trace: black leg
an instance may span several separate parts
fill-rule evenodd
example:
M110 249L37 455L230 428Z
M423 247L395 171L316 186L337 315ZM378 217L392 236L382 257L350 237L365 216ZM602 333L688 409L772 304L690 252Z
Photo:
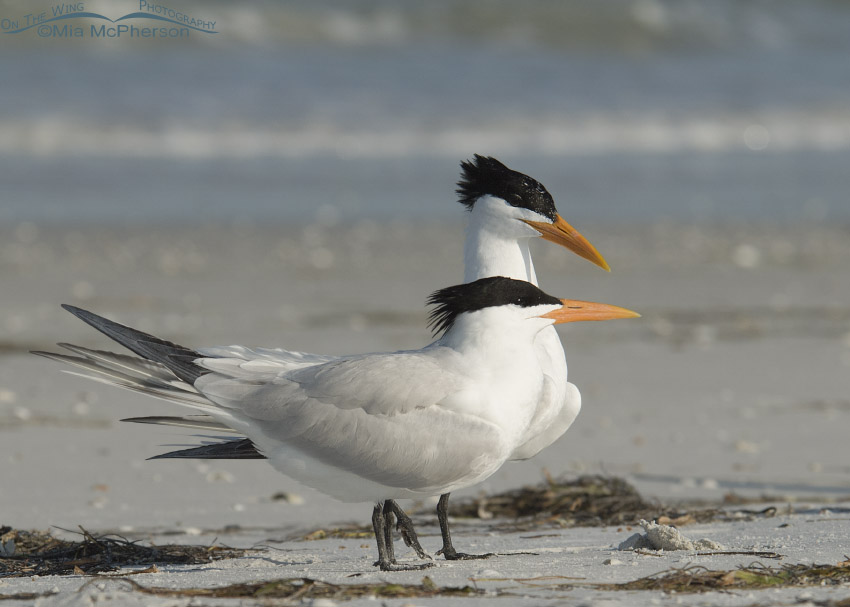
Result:
M373 564L384 570L391 564L387 557L386 540L384 529L385 524L383 512L383 506L380 502L373 508L372 522L377 544L378 554L378 560Z
M397 564L392 556L392 551L387 546L387 521L384 512L387 503L378 502L373 510L372 521L378 549L378 560L373 564L379 567L383 571L395 571L418 570L424 569L433 566L433 563L415 564Z
M391 500L386 500L383 505L384 527L385 543L387 555L387 560L391 563L395 564L396 562L394 551L393 527L395 522L395 516L391 504Z
M450 494L448 493L440 496L437 508L437 514L443 541L443 546L436 554L442 554L446 560L460 560L483 559L495 556L493 553L480 554L476 555L474 554L458 553L453 546L448 521L448 503Z
M431 559L430 555L426 553L419 543L418 538L411 519L398 505L394 500L386 500L384 510L385 515L388 509L395 515L398 520L397 529L401 535L406 545L414 549L419 557L423 559Z

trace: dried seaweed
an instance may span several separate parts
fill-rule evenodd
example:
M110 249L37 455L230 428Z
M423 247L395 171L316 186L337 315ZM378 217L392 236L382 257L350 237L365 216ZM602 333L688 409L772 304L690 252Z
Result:
M458 500L450 503L450 516L457 518L472 518L491 521L491 529L526 531L542 527L574 527L636 525L642 519L679 527L691 524L718 521L737 521L771 517L777 514L777 507L770 506L760 510L731 510L708 506L704 501L674 506L644 499L631 484L621 478L591 475L570 479L555 480L547 475L547 480L541 485L524 487L496 494ZM365 539L373 537L371 526L348 525L329 529L320 529L296 533L286 539L292 540L347 539ZM419 504L411 513L413 515L423 507Z
M384 582L356 584L334 584L309 578L291 578L262 582L235 584L214 588L181 588L183 589L144 586L133 580L122 578L137 591L148 595L178 597L284 599L306 601L319 599L348 600L365 597L384 598L469 597L483 595L484 591L469 586L457 587L440 587L426 576L419 585L390 583Z
M452 505L451 514L457 517L490 519L495 517L516 519L534 517L540 523L551 523L563 527L575 527L636 524L640 519L657 520L665 516L670 520L680 519L684 514L654 502L646 501L631 484L620 478L590 475L570 480L548 478L545 483L532 487L528 486L498 494L460 501ZM713 509L688 513L688 523L712 519L718 511Z
M850 582L850 563L845 561L836 565L786 565L779 568L769 567L758 564L727 571L717 571L698 566L667 570L629 582L618 584L593 584L594 588L605 590L659 590L667 592L691 593L721 590L755 590L768 588L841 585Z
M628 582L620 583L603 583L583 581L579 578L569 578L562 576L543 576L531 578L470 578L472 582L491 581L512 581L537 589L556 591L568 591L577 588L588 588L607 591L660 591L670 593L695 593L715 591L746 590L816 586L834 586L847 584L850 580L850 560L833 565L786 565L778 568L768 567L758 563L732 570L717 571L694 565L678 569L669 569Z
M450 515L455 518L502 519L535 519L531 526L550 524L560 527L636 524L641 519L661 520L666 524L684 524L709 521L718 510L713 510L684 514L644 500L633 486L620 478L597 476L583 476L573 480L554 480L550 478L543 484L532 487L528 486L493 495L487 495L450 502ZM371 526L350 525L329 529L317 529L292 535L290 540L355 539L366 539L374 537ZM506 526L513 528L518 526L514 523ZM496 528L507 527L499 523Z
M297 536L297 539L311 541L329 539L374 539L374 532L372 527L354 525L344 527L337 527L330 529L317 529L304 535Z
M0 527L0 577L19 577L42 575L91 574L113 571L126 566L165 564L199 564L225 558L231 558L243 555L247 551L217 546L195 546L181 545L145 546L114 535L95 536L81 528L81 541L61 540L46 532L16 530L9 527Z

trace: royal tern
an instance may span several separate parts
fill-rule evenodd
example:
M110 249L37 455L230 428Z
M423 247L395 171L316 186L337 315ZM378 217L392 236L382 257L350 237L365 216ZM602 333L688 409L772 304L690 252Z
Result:
M372 518L381 570L419 569L433 564L397 564L391 540L393 517L407 518L394 500L442 495L438 509L441 528L449 538L446 504L449 492L481 482L499 469L523 441L541 400L553 387L534 352L535 335L557 323L636 317L636 313L616 306L554 298L528 282L492 276L434 292L428 300L433 307L430 318L438 339L419 350L349 356L292 369L288 357L277 360L271 355L257 359L211 356L149 335L69 305L65 309L139 356L135 357L60 343L75 355L34 352L82 368L87 377L161 398L206 414L202 427L234 429L247 437L278 471L345 502L372 501L375 505Z
M465 239L465 281L469 282L489 276L503 276L538 284L529 248L530 240L536 236L560 245L610 272L609 265L593 246L558 213L552 196L542 184L525 174L512 170L494 158L475 155L473 160L461 163L462 174L457 191L461 202L471 212ZM535 339L535 352L545 375L551 379L553 389L542 396L525 436L511 456L512 461L530 458L562 436L577 417L581 406L581 396L576 386L568 381L568 370L564 350L555 328L551 326L539 332Z
M509 168L495 158L475 154L473 160L460 163L462 171L457 190L460 202L469 212L464 248L464 281L469 282L492 276L501 276L538 284L529 246L531 239L538 237L562 246L608 271L610 267L603 257L587 239L561 217L548 190L534 178ZM534 351L543 373L549 380L550 389L542 393L524 435L510 456L511 460L529 459L551 444L566 432L578 415L581 405L581 396L577 387L568 381L568 370L564 350L555 328L550 326L538 332L535 338ZM442 494L438 504L438 518L441 522L443 546L437 553L448 559L487 557L454 551L447 526L443 527L450 494ZM411 525L407 525L403 534L405 541L419 552L421 548Z

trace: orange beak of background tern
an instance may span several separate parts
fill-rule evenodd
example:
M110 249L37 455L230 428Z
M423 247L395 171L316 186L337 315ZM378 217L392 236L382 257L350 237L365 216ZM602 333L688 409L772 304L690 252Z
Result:
M610 272L610 266L589 241L559 215L557 215L553 223L523 220L527 224L540 232L543 239L563 246L581 257L590 261Z
M638 313L621 307L599 303L562 299L562 308L541 315L541 318L554 319L556 324L580 321L593 321L641 317Z

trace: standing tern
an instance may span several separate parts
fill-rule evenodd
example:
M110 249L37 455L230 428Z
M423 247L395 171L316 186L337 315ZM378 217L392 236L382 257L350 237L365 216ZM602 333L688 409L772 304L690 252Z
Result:
M233 429L245 435L276 470L345 502L374 501L372 519L381 570L420 569L434 564L397 564L391 540L393 517L407 518L393 500L440 495L439 523L451 547L445 504L449 492L476 484L496 472L524 440L542 398L554 388L535 353L535 335L557 323L635 317L639 314L615 306L554 298L528 282L492 276L434 292L427 302L434 306L429 319L438 339L420 350L347 356L291 369L291 358L269 356L253 359L209 355L149 335L72 306L63 307L141 358L60 343L75 355L34 352L84 369L84 376L174 402L206 414L216 422L203 421L203 426Z
M473 160L461 163L462 174L457 191L461 202L471 212L466 234L464 255L465 267L464 281L469 282L489 276L503 276L538 284L529 248L530 240L536 236L560 245L610 272L609 264L584 237L561 217L548 190L535 179L509 168L494 158L475 155ZM568 381L568 370L564 350L555 328L549 325L535 336L535 352L544 374L552 381L553 389L542 395L524 438L511 455L510 460L529 459L563 435L577 417L581 406L581 396L576 386Z

